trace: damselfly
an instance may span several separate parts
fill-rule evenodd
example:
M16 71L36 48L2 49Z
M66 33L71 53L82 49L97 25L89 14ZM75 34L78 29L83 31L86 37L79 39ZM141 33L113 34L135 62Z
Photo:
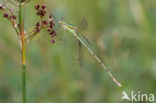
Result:
M88 23L85 17L83 17L82 20L81 20L79 25L77 26L71 25L73 24L68 24L68 27L74 30L75 30L76 34L80 36L78 37L80 37L85 40L88 45L91 46L91 44L87 37L82 33L82 32L88 28ZM82 49L82 45L80 41L78 39L77 41L77 48L78 52L77 50L78 54L78 59L79 65L81 68L83 61L83 56Z
M84 41L81 37L82 36L78 35L78 31L77 33L78 28L69 24L67 24L67 23L63 21L59 21L59 22L65 30L66 30L72 33L81 44L86 47L91 54L96 60L103 68L104 69L105 69L108 74L116 84L120 87L122 86L112 74L109 70L102 62L96 55L87 45L86 42L88 41Z

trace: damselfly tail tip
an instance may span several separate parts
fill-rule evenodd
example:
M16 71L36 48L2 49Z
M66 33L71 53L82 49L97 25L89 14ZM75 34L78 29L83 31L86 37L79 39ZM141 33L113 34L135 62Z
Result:
M116 80L116 78L115 78L111 76L111 77L115 83L115 85L116 83L118 87L122 87L121 83Z
M120 83L116 84L120 87L122 87L122 85Z

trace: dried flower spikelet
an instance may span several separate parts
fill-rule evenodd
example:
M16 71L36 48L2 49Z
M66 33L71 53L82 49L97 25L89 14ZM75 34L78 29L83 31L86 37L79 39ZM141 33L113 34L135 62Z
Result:
M9 18L9 14L7 12L3 14L4 19L5 18Z
M3 10L7 9L6 8L4 5L0 4L0 11Z
M51 14L48 19L49 22L47 32L48 30L50 37L51 35L51 43L54 44L55 42L54 38L56 35L56 31L54 29L55 24L53 19Z
M51 43L54 44L55 42L55 41L52 37L51 39Z
M13 10L14 9L9 9L9 10L4 12L3 15L4 18L6 18L12 22L16 22L15 21L17 17L14 15Z
M5 18L11 23L13 27L16 31L16 32L19 36L18 28L16 22L17 17L14 13L14 10L11 8L7 8L7 10L5 6L0 4L0 11L2 11L3 17L4 18Z
M38 4L35 6L36 12L37 10L36 14L41 17L44 17L46 13L46 6L44 5L38 5Z
M56 31L54 29L55 24L53 18L53 17L51 14L46 21L45 19L43 20L44 15L45 17L46 11L46 6L44 5L37 5L39 4L35 5L36 13L36 14L42 18L41 21L36 23L35 32L35 33L39 33L40 32L42 28L47 28L47 30L49 34L49 35L51 38L51 43L54 44L55 42L54 38L56 35Z

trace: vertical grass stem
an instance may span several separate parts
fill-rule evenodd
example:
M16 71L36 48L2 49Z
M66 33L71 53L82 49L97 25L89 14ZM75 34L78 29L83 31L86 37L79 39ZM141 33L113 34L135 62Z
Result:
M24 30L23 17L22 2L22 0L19 0L19 18L20 30L21 44L21 49L22 63L22 93L23 101L22 99L23 103L26 103L26 54L25 56L26 52L25 54L26 47L25 38Z

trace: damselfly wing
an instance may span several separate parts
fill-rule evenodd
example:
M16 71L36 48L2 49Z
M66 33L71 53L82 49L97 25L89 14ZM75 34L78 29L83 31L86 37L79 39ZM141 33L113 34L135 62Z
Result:
M86 42L87 40L87 42L90 46L91 44L87 38L88 37L84 36L82 32L85 30L87 30L88 26L88 23L85 17L84 16L80 22L81 23L77 26L76 30L77 29L76 31L78 36L79 35L82 36L83 40L84 38ZM78 46L78 57L79 65L81 68L83 61L83 56L82 45L80 41L78 40L77 44Z
M82 19L83 20L81 20L79 25L78 26L74 26L70 24L64 24L67 25L70 29L75 31L77 36L81 37L83 39L87 42L87 44L91 45L91 44L88 39L84 36L82 32L88 28L88 23L86 19L85 18L84 16ZM81 67L83 62L83 56L82 49L82 45L78 39L77 43L78 57L79 66Z
M88 23L85 17L83 17L81 21L80 22L80 23L77 28L80 30L86 30L88 27Z

